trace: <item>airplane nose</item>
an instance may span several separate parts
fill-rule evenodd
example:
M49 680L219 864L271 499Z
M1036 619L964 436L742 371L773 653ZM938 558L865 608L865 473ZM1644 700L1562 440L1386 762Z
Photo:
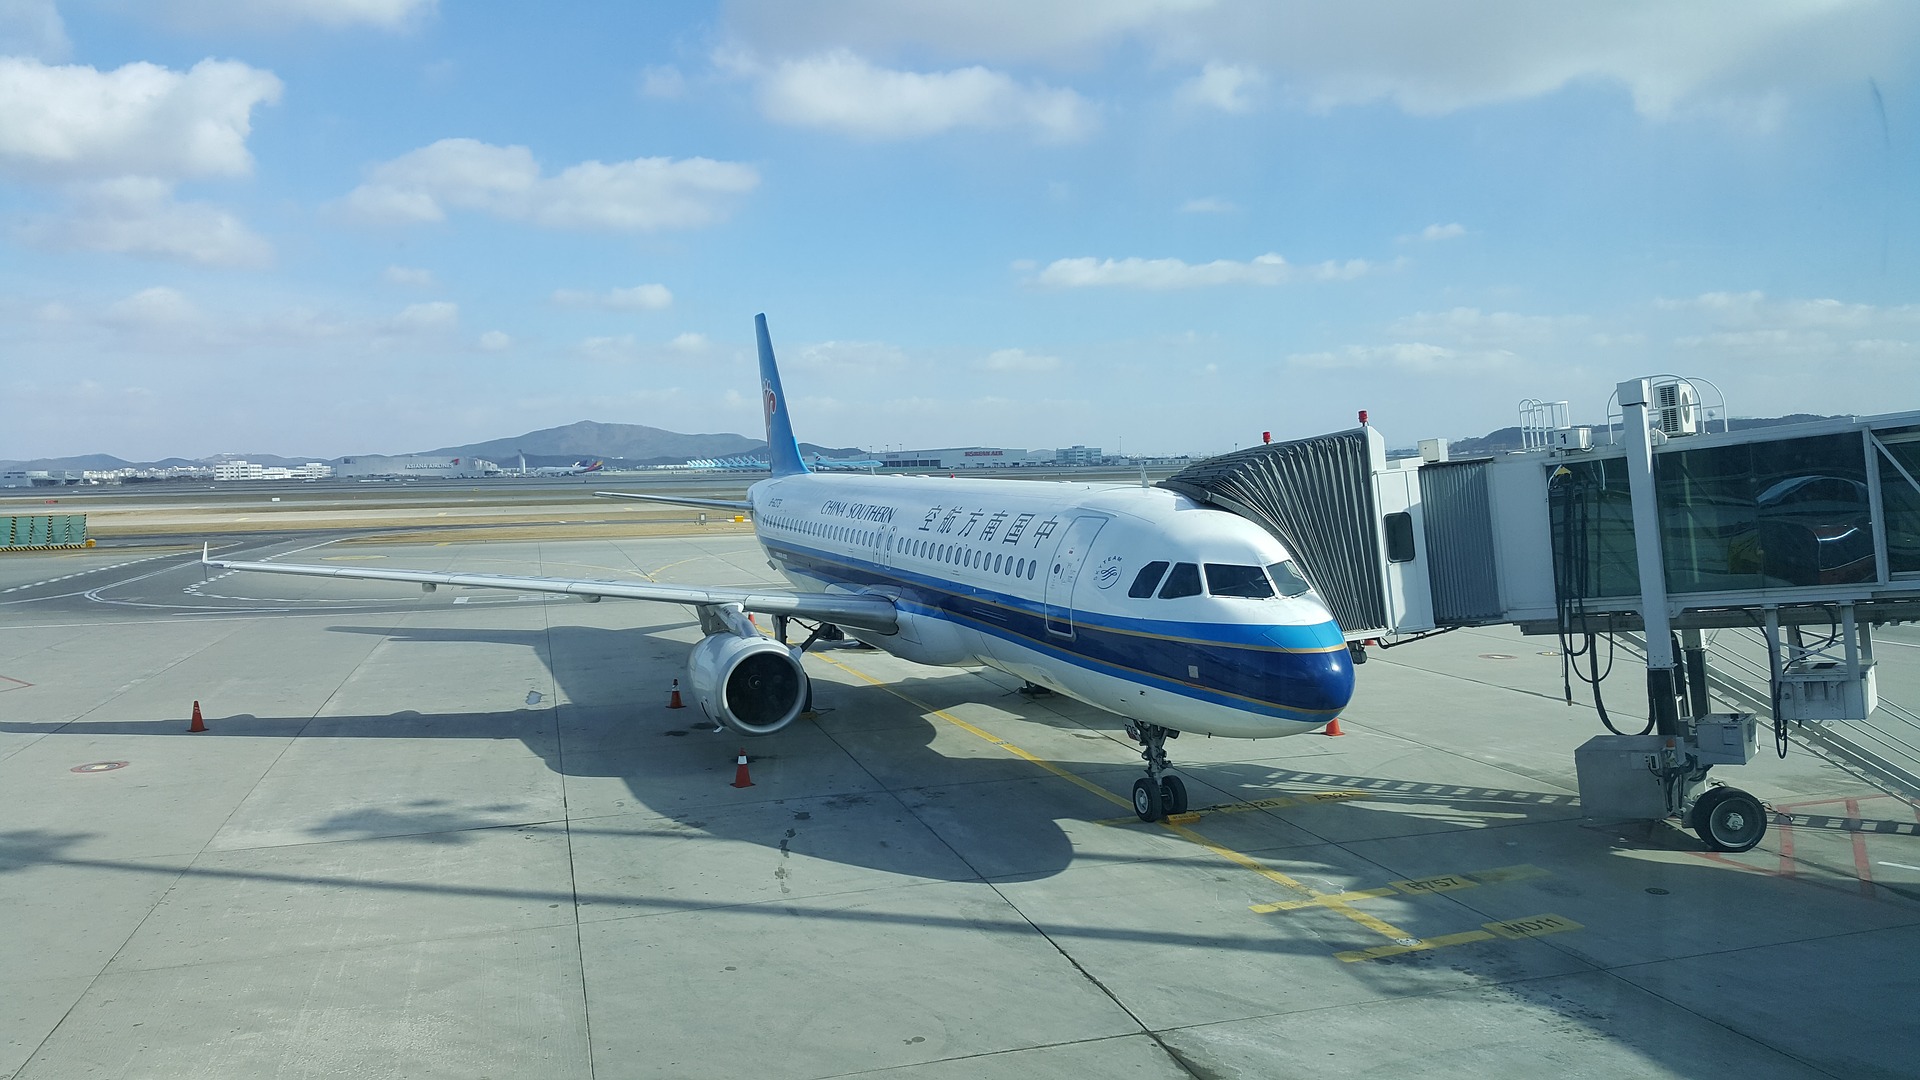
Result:
M1344 648L1338 651L1322 654L1326 659L1325 665L1315 672L1314 688L1322 701L1316 708L1334 712L1344 709L1352 698L1355 686L1355 672L1350 652Z

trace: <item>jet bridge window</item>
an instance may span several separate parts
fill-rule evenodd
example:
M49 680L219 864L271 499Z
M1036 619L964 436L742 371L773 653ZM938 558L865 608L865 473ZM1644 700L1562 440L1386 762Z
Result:
M1411 514L1403 511L1385 515L1383 521L1386 538L1387 556L1390 563L1411 562L1416 556L1413 524Z
M1232 564L1204 564L1208 591L1212 596L1260 599L1272 598L1274 594L1273 586L1262 567Z
M1128 592L1130 598L1150 598L1168 569L1169 562L1162 560L1148 563L1138 573Z
M1202 592L1200 573L1197 565L1190 563L1177 563L1172 569L1159 593L1160 598L1176 598L1198 595Z

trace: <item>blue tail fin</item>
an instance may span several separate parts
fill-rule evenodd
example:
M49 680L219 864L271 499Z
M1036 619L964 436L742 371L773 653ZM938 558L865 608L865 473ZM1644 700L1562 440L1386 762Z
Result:
M782 388L764 314L755 317L762 384L762 392L771 474L776 477L810 472L800 454L789 419L787 401Z

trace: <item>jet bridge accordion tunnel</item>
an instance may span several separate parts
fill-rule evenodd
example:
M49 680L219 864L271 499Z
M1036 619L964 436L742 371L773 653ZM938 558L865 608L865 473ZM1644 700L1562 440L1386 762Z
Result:
M1756 740L1751 715L1710 715L1704 631L1735 627L1761 631L1767 646L1766 683L1747 706L1768 712L1782 747L1790 723L1865 722L1878 706L1872 627L1920 619L1920 412L1713 433L1666 432L1642 380L1623 384L1621 425L1596 446L1590 429L1568 427L1529 441L1529 450L1453 462L1423 443L1423 457L1388 461L1383 438L1371 427L1250 448L1195 464L1161 485L1259 523L1285 544L1352 642L1378 638L1385 642L1457 627L1513 624L1527 634L1558 635L1576 649L1591 636L1639 635L1648 658L1651 749L1612 742L1586 757L1627 762L1593 785L1588 813L1637 817L1650 808L1742 820L1709 790L1691 798L1711 765L1745 763ZM1877 773L1920 786L1920 726L1864 753ZM1760 837L1750 825L1708 843L1733 851ZM1661 775L1661 789L1648 793L1641 778ZM1612 799L1609 784L1631 793Z

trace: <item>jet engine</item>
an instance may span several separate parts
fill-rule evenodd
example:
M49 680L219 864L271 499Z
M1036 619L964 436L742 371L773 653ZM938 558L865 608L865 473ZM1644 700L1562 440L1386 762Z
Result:
M805 708L808 698L808 680L801 666L786 647L755 632L750 636L724 632L710 634L693 647L688 664L690 685L694 699L708 717L744 735L758 736L774 733L791 723Z

